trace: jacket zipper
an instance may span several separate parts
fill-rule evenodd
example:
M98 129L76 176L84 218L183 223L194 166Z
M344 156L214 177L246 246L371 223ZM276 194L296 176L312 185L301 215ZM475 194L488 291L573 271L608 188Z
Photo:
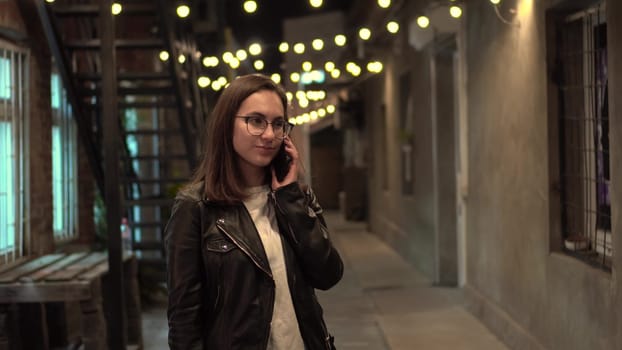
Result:
M322 327L322 331L324 332L324 338L325 336L324 342L327 350L331 350L330 335L327 329L322 317L318 317ZM275 191L271 191L270 196L276 208L283 214L285 214L280 206L279 206L275 196ZM293 239L296 244L298 244L296 237L293 233L293 230L289 222L287 222L287 226L289 230L290 235ZM319 304L317 297L313 294L314 301ZM295 284L295 274L293 278L294 280L294 286ZM315 315L317 315L317 310Z
M256 260L252 254L237 240L225 229L221 225L217 223L217 227L223 231L246 255L250 257L251 261L262 271L270 277L274 286L274 278L272 274L268 271L263 268ZM270 332L271 318L267 323L266 331L265 329L264 333L266 334L264 343L266 350L268 345ZM275 296L274 287L271 291L271 300L270 304L273 308Z
M232 235L225 229L219 224L217 222L217 227L221 229L227 236L230 239L248 256L249 256L255 265L261 270L269 276L273 280L274 280L273 276L270 271L268 271L261 266L256 260L254 256Z
M271 196L270 196L275 206L281 214L284 214L284 212L280 206L279 206L275 196L275 191L271 191ZM290 223L287 220L286 224L289 231L290 237L293 239L294 243L299 244L299 243L294 233Z

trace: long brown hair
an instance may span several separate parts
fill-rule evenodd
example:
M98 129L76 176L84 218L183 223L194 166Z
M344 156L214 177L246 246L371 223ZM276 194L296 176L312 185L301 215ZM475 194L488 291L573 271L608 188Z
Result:
M287 98L284 89L269 77L259 74L251 74L238 77L223 91L212 111L206 130L206 137L203 144L202 159L196 170L189 186L193 187L203 185L203 196L211 200L230 202L246 199L247 195L237 163L237 155L233 146L233 133L235 116L244 100L254 93L263 90L275 91L283 104L284 116L287 121Z

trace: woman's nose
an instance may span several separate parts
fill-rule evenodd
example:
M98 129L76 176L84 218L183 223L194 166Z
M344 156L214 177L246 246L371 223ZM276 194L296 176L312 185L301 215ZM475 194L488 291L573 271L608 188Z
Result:
M262 138L271 140L275 138L274 130L273 129L271 124L269 124L261 135Z

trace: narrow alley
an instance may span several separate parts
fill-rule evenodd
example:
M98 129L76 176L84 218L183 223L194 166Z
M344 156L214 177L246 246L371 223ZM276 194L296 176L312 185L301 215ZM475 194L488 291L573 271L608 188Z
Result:
M365 223L345 221L337 211L327 212L325 216L335 242L345 263L344 277L337 286L326 292L318 291L318 297L323 307L329 330L335 337L337 350L409 350L414 349L437 350L453 349L468 350L504 350L508 348L501 342L480 322L465 309L460 288L434 286L429 279L415 269L376 236L366 231ZM145 350L167 350L167 326L165 305L143 307L143 330Z

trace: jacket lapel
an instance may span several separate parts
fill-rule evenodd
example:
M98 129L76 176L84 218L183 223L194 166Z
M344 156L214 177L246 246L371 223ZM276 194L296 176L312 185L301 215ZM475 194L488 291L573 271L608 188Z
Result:
M233 210L221 211L226 214L216 218L216 226L253 261L256 266L269 276L273 278L267 257L262 243L254 223L251 218L244 205L240 204L232 207Z

